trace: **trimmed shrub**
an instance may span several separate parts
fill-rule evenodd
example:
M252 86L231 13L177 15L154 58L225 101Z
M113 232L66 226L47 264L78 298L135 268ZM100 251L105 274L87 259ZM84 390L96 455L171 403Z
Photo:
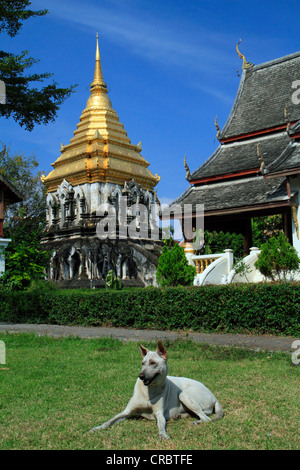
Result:
M300 260L296 250L288 241L281 231L278 237L270 237L269 241L262 245L260 254L257 261L255 262L255 266L265 277L270 279L273 281L288 281L291 276L292 278L292 273L299 269Z
M184 249L177 244L175 244L171 249L167 246L163 247L162 253L159 258L156 277L158 283L161 287L180 286L186 286L193 285L193 281L196 274L196 270L194 266L188 264L188 262L184 252Z
M300 334L300 283L291 283L263 284L249 284L214 286L166 288L124 289L119 291L109 290L56 290L24 292L0 291L1 308L0 321L5 322L48 323L66 325L101 326L112 326L144 329L208 331L231 332L249 332L261 334L275 334L296 336Z

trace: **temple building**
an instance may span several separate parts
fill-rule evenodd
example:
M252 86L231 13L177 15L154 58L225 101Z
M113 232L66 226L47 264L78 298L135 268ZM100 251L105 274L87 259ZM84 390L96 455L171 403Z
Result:
M12 204L18 203L23 201L24 197L19 191L0 171L0 278L5 271L5 253L4 251L11 240L11 239L4 237L3 224L4 226L4 215L7 208Z
M222 130L218 126L217 117L215 122L219 144L213 154L198 168L191 173L185 161L189 188L171 204L169 211L176 206L204 204L204 230L242 233L244 242L244 254L247 255L252 245L251 218L255 217L282 214L284 233L300 254L299 231L300 145L300 52L258 65L250 64L240 52L237 44L237 51L243 62L243 69L237 94L232 109ZM192 240L185 238L185 247L191 246ZM195 213L192 225L196 226ZM182 225L186 221L182 216Z
M44 247L52 253L51 261L47 278L60 282L64 287L98 287L104 285L107 273L112 269L122 281L123 285L138 285L142 286L155 284L156 267L161 248L161 243L149 235L154 221L149 216L151 207L157 199L155 188L161 177L153 175L148 168L149 164L141 154L141 142L137 145L132 144L112 105L103 77L97 36L96 55L94 79L90 86L90 95L80 117L80 121L69 144L60 146L61 156L52 164L53 170L42 179L47 189L47 229L42 240ZM148 209L147 230L140 231L138 217L140 215L139 204ZM127 205L120 223L120 217L122 202L125 198ZM127 227L133 224L136 230L128 236Z

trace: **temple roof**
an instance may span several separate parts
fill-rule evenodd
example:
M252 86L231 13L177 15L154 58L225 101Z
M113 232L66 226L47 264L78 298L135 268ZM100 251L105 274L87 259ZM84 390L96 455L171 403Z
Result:
M55 191L64 178L73 185L95 182L108 182L118 184L123 184L127 181L133 179L145 189L153 190L160 178L156 175L154 176L148 169L149 164L141 154L141 144L136 145L132 144L109 98L106 84L103 78L97 34L96 56L94 78L90 86L90 94L85 107L80 117L80 121L68 145L61 145L61 156L51 165L55 168L41 181L46 185L48 192Z
M267 166L265 170L265 174L266 178L270 178L279 175L291 175L300 173L300 142L290 142L283 152L271 163Z
M8 204L20 202L24 199L24 197L16 187L0 172L0 188L4 190L4 198L5 204Z
M300 120L293 124L295 125L290 126L288 133L292 139L300 137Z
M233 176L237 173L242 173L251 170L259 172L260 167L260 163L257 152L257 144L259 144L266 165L270 164L277 157L281 154L290 142L290 138L285 131L275 135L267 135L262 137L249 140L238 141L224 145L220 145L207 161L191 174L190 181L195 182L199 180L211 179L222 175Z
M288 115L291 122L298 120L300 112L300 105L292 101L292 97L295 90L292 86L293 82L300 80L300 52L298 52L287 56L245 69L243 71L239 87L235 101L226 123L219 136L219 140L232 139L264 130L269 130L286 125L285 115L284 111L286 106Z
M279 177L273 179L267 180L262 176L244 178L239 180L219 182L207 185L195 186L191 186L178 198L174 201L165 213L179 207L182 211L185 204L193 204L193 213L196 209L196 204L204 204L205 216L230 213L235 213L239 214L255 209L268 207L282 205L288 205L289 201L285 178ZM179 218L180 211L175 210L175 218Z
M170 205L169 211L176 206L182 207L186 204L191 204L195 212L197 204L203 204L205 216L235 214L238 218L241 213L266 213L291 205L294 194L289 195L285 175L299 173L300 167L300 127L300 52L256 66L247 61L237 48L240 58L243 58L243 73L233 108L222 131L220 131L216 122L220 144L210 157L197 169L191 175L185 161L188 182L192 185ZM168 218L166 210L161 218ZM174 218L181 218L180 211Z

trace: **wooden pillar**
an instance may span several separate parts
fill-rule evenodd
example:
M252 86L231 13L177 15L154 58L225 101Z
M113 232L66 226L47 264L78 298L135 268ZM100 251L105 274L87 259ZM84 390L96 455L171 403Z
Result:
M243 239L243 248L244 256L246 256L250 253L250 249L252 246L252 235L251 218L244 220L243 225L242 231Z

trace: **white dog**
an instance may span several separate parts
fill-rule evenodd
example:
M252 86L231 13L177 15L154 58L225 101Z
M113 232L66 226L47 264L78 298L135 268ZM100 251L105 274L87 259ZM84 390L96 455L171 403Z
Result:
M166 421L174 417L184 417L193 414L200 418L194 424L198 424L204 421L214 421L220 419L224 416L222 406L215 396L202 383L188 378L167 376L167 353L161 341L158 341L157 352L151 351L139 344L143 358L142 365L142 370L136 383L133 395L124 411L118 414L111 419L100 426L91 429L91 431L108 428L118 422L130 417L140 415L148 419L156 419L158 424L159 436L162 439L168 439L169 437L166 432ZM215 412L215 416L212 419L207 417Z

